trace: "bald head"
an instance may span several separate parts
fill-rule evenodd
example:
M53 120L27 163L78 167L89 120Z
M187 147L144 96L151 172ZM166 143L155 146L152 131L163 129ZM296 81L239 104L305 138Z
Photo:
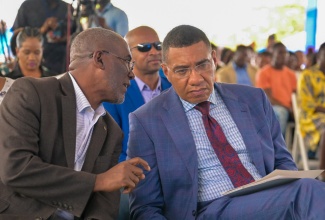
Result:
M140 39L146 39L147 36L155 36L159 40L158 35L154 29L150 27L146 26L140 26L136 28L131 30L126 34L125 39L129 46L131 48L135 46L139 43L144 43L142 42L137 42L139 38Z
M118 34L114 32L107 29L101 28L90 28L83 31L76 36L72 42L71 46L70 55L70 63L80 58L85 57L93 52L97 50L101 50L105 49L114 51L117 47L122 45L126 45L126 43L122 37Z

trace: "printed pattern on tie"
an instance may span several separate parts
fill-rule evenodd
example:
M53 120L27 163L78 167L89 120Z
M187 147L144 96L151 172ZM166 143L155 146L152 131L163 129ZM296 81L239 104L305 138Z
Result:
M206 131L207 135L216 154L234 186L237 187L247 184L254 181L254 179L251 175L246 169L241 162L236 152L228 142L225 135L220 126L215 119L210 116L209 113L210 102L207 101L200 103L193 108L198 110L202 113L202 117L203 121Z

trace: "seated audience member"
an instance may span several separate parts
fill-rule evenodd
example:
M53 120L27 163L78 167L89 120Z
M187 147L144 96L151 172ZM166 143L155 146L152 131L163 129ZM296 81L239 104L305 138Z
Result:
M232 60L234 53L231 49L225 47L225 48L222 49L221 52L220 58L222 66L226 65Z
M130 51L124 39L115 32L101 28L92 28L78 34L72 43L70 55L71 59L68 73L58 79L54 77L46 77L39 79L28 77L18 78L9 90L0 107L0 208L0 219L49 219L53 220L94 219L116 219L118 214L120 195L120 189L124 188L123 193L129 193L144 177L142 168L149 170L148 164L140 158L136 158L117 164L121 149L123 133L112 117L104 109L102 102L122 103L124 99L125 92L133 77Z
M313 66L317 63L317 55L314 51L314 50L310 48L311 49L308 49L306 56L306 67L304 68L309 68Z
M272 57L271 64L267 65L258 71L256 78L256 87L263 88L267 95L272 105L276 115L280 123L281 130L284 135L286 127L290 115L292 111L291 97L292 93L296 91L296 87L297 81L295 73L284 65L287 63L288 53L285 45L280 42L273 44L273 52Z
M302 71L304 68L305 70L306 64L306 56L304 52L300 50L298 50L294 52L296 55L298 59L298 69L295 70Z
M255 85L255 76L257 71L255 67L254 67L248 62L249 60L247 47L243 45L238 45L233 57L231 62L230 62L225 66L219 69L216 74L217 74L217 82L232 83L253 86Z
M158 35L155 30L147 26L139 26L132 30L131 30L126 34L125 39L129 46L132 56L132 60L134 63L134 67L133 71L135 78L130 81L130 86L127 90L124 102L121 104L104 103L105 108L112 116L120 126L124 133L122 152L119 159L119 162L124 161L128 155L126 155L129 130L129 123L128 116L130 112L132 112L141 106L150 101L157 96L164 90L170 87L171 85L165 76L160 76L159 71L161 68L161 53L162 47Z
M1 103L4 97L8 91L14 81L13 79L2 77L0 75L0 106L1 104Z
M325 104L325 42L320 47L318 51L317 58L317 64L311 67L304 70L301 74L301 76L298 82L298 88L297 92L298 102L301 110L299 120L301 132L305 142L309 149L308 155L310 159L315 159L317 150L319 145L321 147L321 151L325 149ZM325 158L323 157L321 161L321 168L325 170Z
M271 63L272 55L271 53L267 51L262 51L264 52L259 52L256 57L256 66L258 69L262 69L265 66Z
M298 78L301 72L299 66L299 61L297 55L293 52L289 51L289 56L287 60L286 66L294 72L298 80Z
M10 78L15 79L26 76L37 78L43 77L50 76L54 75L52 71L50 71L45 67L41 65L42 58L43 52L43 38L41 34L37 28L24 27L18 34L16 38L16 58L17 60L14 68L9 74L5 75Z
M253 43L245 48L247 48L247 62L252 65L252 66L256 68L256 58L257 54L254 48L255 48L254 43ZM255 79L254 82L255 84Z
M210 219L239 219L243 220L260 219L322 219L325 215L325 183L314 179L301 179L287 184L237 197L222 196L222 193L263 177L276 169L293 170L297 169L285 145L278 122L266 95L261 89L235 84L213 83L216 54L211 49L209 40L201 30L187 25L181 25L171 30L166 36L163 42L163 69L172 87L150 102L142 106L130 114L130 133L128 149L128 158L141 157L147 161L151 168L149 172L144 171L146 177L130 194L131 219Z
M43 56L44 60L43 62L46 67L55 73L61 73L66 71L66 62L67 40L67 33L68 11L69 5L66 1L60 0L26 0L22 2L22 3L17 13L13 27L13 30L26 27L33 27L38 28L44 38L44 47ZM72 19L69 19L69 22L72 23ZM72 24L69 26L74 27Z
M124 135L121 154L119 160L120 163L126 159L127 146L129 133L129 122L128 117L130 112L132 112L141 106L150 101L157 96L164 90L170 87L171 85L166 78L159 75L159 70L161 67L161 43L155 30L147 26L140 26L128 32L125 37L128 44L131 49L132 59L135 63L133 71L135 79L131 80L125 96L125 101L121 104L103 103L106 109L119 125L123 131ZM120 206L120 212L119 219L129 219L128 196L126 195L122 195L121 203L126 202Z
M259 52L263 52L268 51L268 52L273 53L273 48L275 44L276 42L277 44L276 34L272 34L270 35L269 35L267 39L266 48L261 49Z
M221 49L215 44L211 42L212 51L213 50L217 51L216 52L217 60L216 70L220 69L224 64L221 62Z

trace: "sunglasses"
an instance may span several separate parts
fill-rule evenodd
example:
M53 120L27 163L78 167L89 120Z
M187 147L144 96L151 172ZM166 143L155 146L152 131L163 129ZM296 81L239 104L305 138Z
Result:
M132 48L131 49L131 50L135 48L137 48L139 52L147 52L151 50L152 48L152 46L158 51L162 50L162 47L161 42L154 42L152 43L141 43L136 46Z

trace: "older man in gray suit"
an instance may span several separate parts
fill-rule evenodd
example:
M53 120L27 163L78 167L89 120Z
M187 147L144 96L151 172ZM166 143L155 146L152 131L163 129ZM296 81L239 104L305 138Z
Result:
M120 154L123 135L121 130L114 120L104 109L101 103L105 101L116 103L123 102L126 90L133 78L131 56L127 44L121 36L111 31L100 28L93 28L80 33L73 42L71 48L69 72L59 79L51 77L41 79L23 78L16 81L7 94L0 108L0 219L116 219L118 212L120 193L119 189L124 187L124 193L129 193L144 176L141 168L136 165L141 164L145 169L150 170L148 165L144 160L137 158L116 165Z

